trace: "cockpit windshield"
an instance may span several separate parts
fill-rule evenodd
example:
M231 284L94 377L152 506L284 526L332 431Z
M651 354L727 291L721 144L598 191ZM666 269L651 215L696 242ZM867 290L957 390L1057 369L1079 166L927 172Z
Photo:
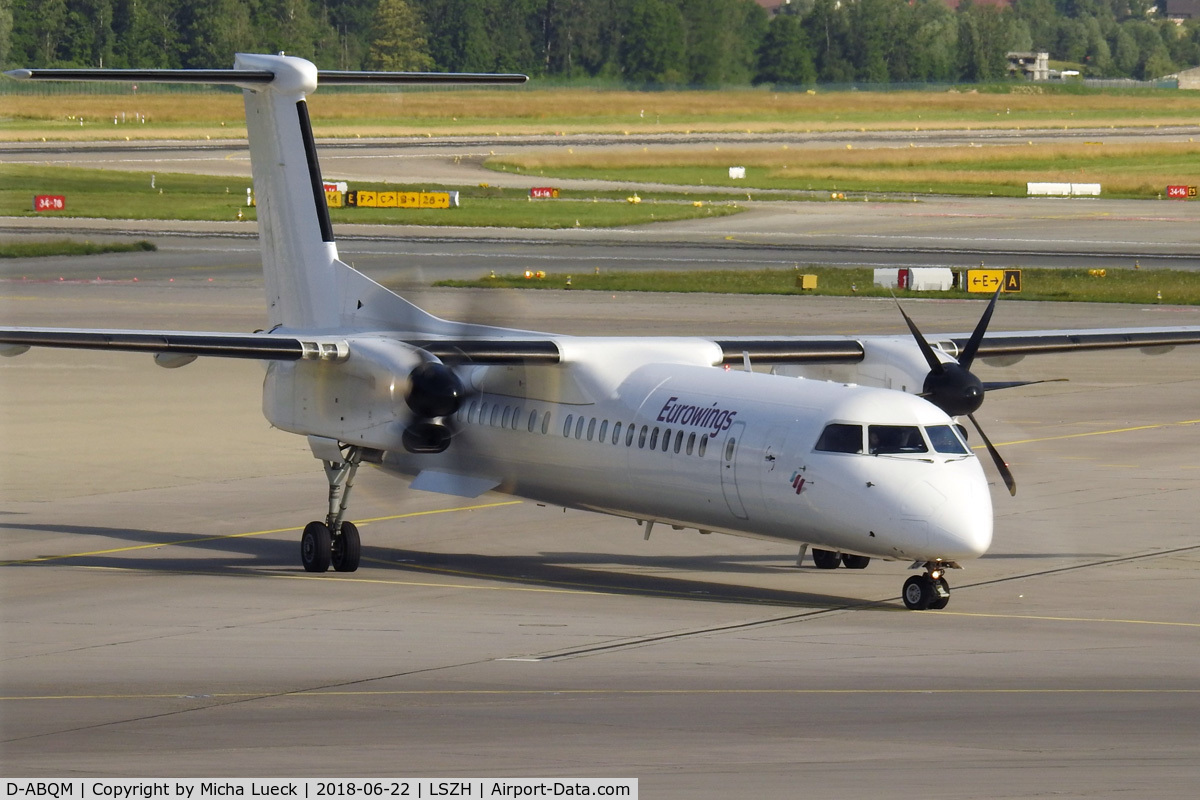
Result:
M917 426L895 425L869 425L868 430L869 453L873 455L888 454L921 453L928 452L928 447Z
M864 451L864 425L834 422L826 425L815 446L815 450L823 452L880 455L923 454L932 451L940 454L954 456L967 456L971 453L963 438L953 425L932 425L923 427L915 425L865 425L866 434Z
M926 432L935 452L956 455L968 455L969 451L952 426L948 425L926 426Z

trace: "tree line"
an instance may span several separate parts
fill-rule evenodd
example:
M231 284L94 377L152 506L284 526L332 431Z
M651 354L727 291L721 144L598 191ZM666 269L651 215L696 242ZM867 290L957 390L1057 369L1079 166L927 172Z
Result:
M68 67L209 68L231 65L234 52L284 52L314 60L321 68L524 72L534 76L652 86L732 86L759 83L806 85L817 83L970 82L1004 79L1008 51L1049 51L1051 58L1080 65L1085 76L1151 79L1200 63L1200 19L1178 26L1159 15L1152 0L1015 0L1008 9L974 4L969 0L952 10L941 0L793 0L772 16L752 0L0 0L0 64L5 66Z

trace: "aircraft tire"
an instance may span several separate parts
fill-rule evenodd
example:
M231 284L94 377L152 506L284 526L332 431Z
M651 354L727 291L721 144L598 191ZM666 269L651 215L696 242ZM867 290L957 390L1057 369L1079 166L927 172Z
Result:
M353 572L358 569L361 555L361 541L357 527L352 522L344 521L341 526L341 532L333 541L332 545L331 562L334 569L339 572Z
M305 526L301 539L301 562L306 572L322 573L328 570L331 562L332 554L332 543L330 530L323 522L314 521Z
M843 565L849 569L865 569L870 563L870 557L850 554L842 554L841 559Z
M821 569L836 569L841 563L841 557L838 552L814 548L812 554L815 566Z
M910 576L903 585L902 598L908 609L922 611L930 608L936 597L933 581L928 575Z

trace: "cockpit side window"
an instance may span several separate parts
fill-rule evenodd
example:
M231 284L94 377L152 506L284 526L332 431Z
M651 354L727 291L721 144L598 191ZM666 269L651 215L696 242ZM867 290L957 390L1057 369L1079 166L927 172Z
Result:
M934 451L938 453L957 455L968 455L969 451L952 427L948 425L940 425L936 426L927 426L926 431Z
M863 437L862 426L858 425L838 423L831 423L826 426L816 444L815 449L819 451L846 453L862 453Z
M929 451L918 426L886 425L869 425L868 432L869 453L873 455L886 454L924 453Z

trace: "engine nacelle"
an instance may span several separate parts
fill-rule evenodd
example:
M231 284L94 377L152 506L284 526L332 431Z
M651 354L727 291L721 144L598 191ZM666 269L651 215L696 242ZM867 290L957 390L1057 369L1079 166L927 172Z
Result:
M323 437L384 450L401 449L405 430L415 417L408 404L413 371L428 361L427 355L408 344L380 337L348 338L349 356L343 360L303 360L292 362L276 361L270 363L264 383L263 408L265 417L276 427L292 432Z

